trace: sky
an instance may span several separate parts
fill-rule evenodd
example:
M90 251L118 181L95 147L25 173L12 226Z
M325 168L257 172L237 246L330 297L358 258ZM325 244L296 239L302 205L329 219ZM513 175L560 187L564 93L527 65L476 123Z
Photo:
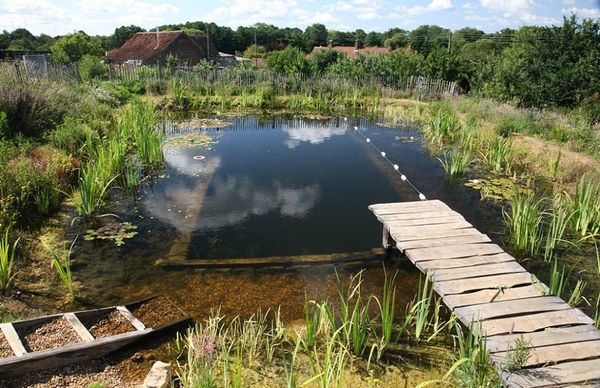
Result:
M302 29L314 23L324 23L329 30L352 31L359 29L383 32L394 26L410 30L424 24L435 24L454 30L467 26L478 28L487 32L494 32L506 27L515 28L524 25L543 25L562 24L562 16L568 16L573 12L582 17L600 18L600 0L410 0L400 1L378 0L330 0L326 1L310 0L221 0L205 1L121 0L0 0L0 30L12 30L23 27L35 34L45 33L51 35L67 34L79 30L92 34L109 35L119 26L133 24L148 29L163 24L172 24L190 21L206 21L235 28L239 26L250 26L258 22L273 24L280 27L298 27Z

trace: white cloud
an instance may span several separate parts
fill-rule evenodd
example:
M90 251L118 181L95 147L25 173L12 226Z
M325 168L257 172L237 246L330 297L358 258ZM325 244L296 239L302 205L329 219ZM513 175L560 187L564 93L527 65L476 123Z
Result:
M564 4L575 4L576 1L574 0L562 0L560 1Z
M600 18L600 9L594 8L588 8L570 7L572 8L564 9L564 7L561 11L562 14L568 16L572 14L576 14L580 17L589 18Z
M431 2L425 6L400 7L396 7L396 11L406 13L410 17L412 17L424 14L430 12L442 11L449 10L453 8L452 0L431 0Z
M245 25L251 25L259 22L274 23L286 18L290 12L297 4L296 0L235 0L228 2L228 5L215 8L210 12L197 19L212 21L226 24L230 26Z
M539 6L534 0L480 0L481 6L492 12L500 14L506 18L519 22L530 24L552 24L559 23L557 19L550 17L542 16L537 13Z
M104 33L120 25L134 24L148 27L166 22L168 16L179 13L178 7L165 3L151 3L147 1L139 0L76 0L69 6L59 6L47 0L21 0L17 1L6 1L0 5L0 25L13 29L19 27L26 28L35 34L44 33L55 35L69 33L77 29L82 29L91 34Z

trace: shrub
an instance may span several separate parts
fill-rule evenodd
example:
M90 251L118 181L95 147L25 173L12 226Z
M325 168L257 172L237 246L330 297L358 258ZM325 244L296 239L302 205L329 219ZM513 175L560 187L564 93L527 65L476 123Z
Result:
M83 81L89 82L96 79L105 79L108 73L108 66L101 62L100 58L92 55L86 54L81 59L79 63L79 69L80 75Z
M4 137L8 130L8 121L6 113L2 111L0 111L0 139Z
M63 150L68 153L74 155L80 155L83 147L88 137L92 135L91 130L87 124L76 118L68 116L62 124L48 134L47 139L50 144L54 147Z
M7 137L12 137L19 133L27 137L34 137L39 136L51 127L62 118L63 111L55 107L51 106L45 98L41 94L29 89L22 87L11 87L6 90L0 90L0 110L6 114L6 131Z

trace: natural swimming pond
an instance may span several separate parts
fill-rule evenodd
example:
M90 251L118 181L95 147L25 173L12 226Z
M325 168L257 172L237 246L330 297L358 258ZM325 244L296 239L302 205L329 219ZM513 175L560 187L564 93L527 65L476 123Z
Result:
M480 201L478 192L447 181L439 164L422 145L418 128L408 125L385 127L363 117L336 118L316 120L298 118L245 116L225 119L232 124L223 128L168 127L169 139L165 145L166 165L163 175L143 184L138 193L117 195L110 212L135 225L138 234L120 247L109 241L81 241L75 255L79 280L85 284L83 300L99 306L159 293L169 295L197 316L205 315L209 309L223 305L223 312L250 313L260 308L281 306L287 319L301 318L304 289L318 297L335 291L332 266L306 266L299 268L273 268L194 271L185 267L172 267L168 263L212 259L310 255L368 251L381 245L381 225L367 208L372 203L419 200L417 194L372 146L384 151L414 185L430 199L441 199L494 240L502 229L498 208ZM401 271L399 278L403 289L398 301L401 311L415 293L419 274L409 264L396 266ZM365 284L376 289L382 285L382 266L375 262L365 274ZM355 272L361 266L347 267L347 273Z

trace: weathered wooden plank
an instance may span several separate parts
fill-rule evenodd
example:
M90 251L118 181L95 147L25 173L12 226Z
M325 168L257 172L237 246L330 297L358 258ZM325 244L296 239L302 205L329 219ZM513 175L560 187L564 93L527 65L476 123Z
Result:
M480 255L496 254L503 253L503 249L495 244L467 244L448 246L450 244L444 244L444 245L437 247L415 249L411 248L407 248L406 254L411 261L416 263L422 261L435 260L470 257Z
M116 308L138 331L142 331L146 329L145 325L126 308L128 307L122 306L117 306Z
M443 298L444 303L452 310L458 307L488 303L494 298L495 301L512 300L539 296L543 295L544 286L540 283L537 284L503 289L500 293L498 288L485 290L464 294L445 295Z
M453 280L438 282L434 282L434 289L442 296L453 294L458 294L470 291L476 291L486 289L496 289L500 287L507 288L522 285L532 284L531 274L524 272L511 274L497 275L475 278Z
M494 302L455 308L454 312L462 322L469 322L509 316L542 312L565 310L571 309L571 306L559 298L552 296L541 296L543 297L526 298L522 299L499 301Z
M537 347L562 344L562 343L581 342L593 340L600 340L600 331L591 325L579 325L575 326L554 328L547 328L541 331L529 333L500 335L487 337L485 339L487 348L491 353L508 351L512 347L513 349L517 339L522 338L529 347Z
M415 240L402 242L402 246L397 248L402 252L404 252L404 250L420 248L443 247L452 248L452 246L458 245L479 244L489 242L491 241L488 236L481 234L476 235L444 238L435 238L423 240Z
M526 270L519 264L515 261L510 261L510 262L476 265L469 267L465 267L449 269L433 270L428 271L431 275L431 281L443 281L470 278L493 275L506 274L511 273L526 272Z
M65 313L64 317L70 324L79 336L84 342L91 342L95 339L83 324L79 320L74 313Z
M507 253L501 253L499 254L491 255L475 256L457 259L448 259L425 261L420 261L416 263L417 268L424 272L431 270L451 269L455 268L468 267L480 265L485 265L489 264L511 262L516 261L516 259Z
M396 242L401 245L401 243L406 241L438 239L453 237L472 236L481 236L482 233L473 228L461 229L443 229L435 227L428 227L430 228L423 229L422 232L406 233L399 232L391 228L390 233Z
M399 220L427 219L431 218L457 216L456 212L450 210L446 210L440 209L442 210L421 211L412 213L394 214L392 219ZM388 217L387 221L391 220ZM380 217L384 215L377 215Z
M451 210L445 203L439 200L431 200L427 201L415 201L407 202L385 203L371 205L367 208L376 214L388 214L391 212L404 212L402 211L410 212L417 211L425 209L442 209Z
M458 216L437 217L431 218L426 218L403 220L399 220L391 216L382 216L377 218L381 223L399 224L397 225L407 226L434 225L445 224L465 221L464 217Z
M593 324L593 320L577 309L566 310L547 312L507 318L492 319L481 322L481 329L483 334L487 336L491 336L500 334L527 333L543 329L549 327L555 327L580 324Z
M27 352L22 343L16 331L11 323L0 323L0 328L2 331L6 340L16 356L21 356L27 353Z
M502 372L502 381L508 387L552 387L563 386L567 384L572 384L588 382L600 379L600 359L595 359L591 360L569 362L545 367L527 369L522 369L511 373L507 372Z
M440 205L429 205L425 203L421 206L417 206L406 208L399 208L391 207L384 209L380 209L374 210L374 214L378 216L392 215L396 215L411 214L425 212L436 212L440 211L449 212L453 212L449 207Z
M534 347L529 350L529 357L522 367L527 367L579 360L581 360L600 357L600 339L594 341L578 342L552 345L540 347ZM500 365L505 364L508 360L510 352L507 351L491 354L491 360Z
M385 222L385 224L389 229L394 231L394 233L399 234L413 235L414 234L427 233L432 230L445 230L462 229L469 228L473 229L471 224L464 220L450 223L440 224L427 225L413 226L405 226L402 221Z

